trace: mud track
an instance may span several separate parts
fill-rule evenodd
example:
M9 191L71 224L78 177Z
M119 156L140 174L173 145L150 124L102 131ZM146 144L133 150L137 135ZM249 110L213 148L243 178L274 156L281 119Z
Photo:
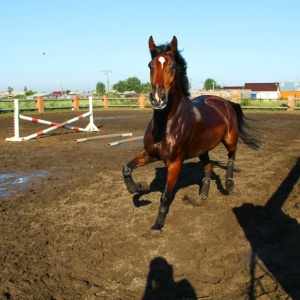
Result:
M130 195L125 188L121 173L122 165L130 160L142 147L142 140L113 147L106 145L117 138L76 143L75 139L104 134L132 132L134 137L142 135L152 114L151 110L102 110L95 111L95 124L100 127L100 133L77 133L64 129L60 129L39 138L24 142L6 142L5 138L13 136L13 116L0 116L0 169L1 173L0 184L0 299L300 299L300 160L300 112L246 112L247 116L255 119L255 125L264 130L262 137L264 144L258 153L239 143L235 168L235 190L228 196L224 189L226 152L222 144L210 153L215 166L210 194L205 205L201 207L188 206L183 200L185 194L197 195L203 176L203 170L198 160L185 161L176 190L175 199L171 206L162 234L153 236L149 233L157 214L160 195L164 187L166 173L163 164L159 162L134 170L134 179L147 182L152 189L148 194ZM78 115L75 111L59 113L25 114L57 122L63 122ZM43 125L20 121L22 137L47 127ZM74 124L83 128L88 124L88 118Z

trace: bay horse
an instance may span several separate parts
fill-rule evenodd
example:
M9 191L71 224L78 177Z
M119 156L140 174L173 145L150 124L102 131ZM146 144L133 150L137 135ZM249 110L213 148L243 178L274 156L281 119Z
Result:
M178 179L184 160L198 156L204 168L204 176L199 194L195 200L195 205L200 205L208 196L213 168L208 152L223 142L228 152L228 157L225 186L228 192L234 188L233 174L237 145L239 138L250 147L258 149L260 141L250 136L247 131L250 127L246 122L241 106L216 96L199 96L192 101L189 97L189 83L186 71L188 65L177 48L177 40L175 35L170 44L156 46L152 36L149 39L149 48L152 60L149 64L152 90L149 96L153 112L153 116L149 123L144 136L144 149L128 163L123 166L123 178L129 193L135 193L144 192L150 188L133 180L132 173L134 169L159 160L163 161L167 170L167 177L165 187L160 199L160 204L157 219L151 230L160 231L163 227L172 200L172 193Z

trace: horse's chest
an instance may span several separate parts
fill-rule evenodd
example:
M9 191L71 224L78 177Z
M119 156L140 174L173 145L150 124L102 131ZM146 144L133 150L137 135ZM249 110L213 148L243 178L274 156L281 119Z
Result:
M176 139L176 136L166 135L164 139L163 139L159 142L154 143L145 145L145 149L149 155L156 157L164 161L171 159L171 160L175 159L178 155L179 149L178 143Z

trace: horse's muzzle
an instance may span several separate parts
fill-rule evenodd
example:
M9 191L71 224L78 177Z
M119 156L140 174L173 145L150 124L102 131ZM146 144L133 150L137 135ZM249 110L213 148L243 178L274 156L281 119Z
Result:
M168 96L166 93L163 92L158 95L159 94L155 93L155 97L153 93L150 93L149 96L150 102L153 109L161 110L165 108L167 106L167 102Z

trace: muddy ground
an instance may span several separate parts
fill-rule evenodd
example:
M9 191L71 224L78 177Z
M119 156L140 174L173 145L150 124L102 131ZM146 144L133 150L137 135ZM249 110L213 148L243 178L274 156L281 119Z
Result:
M13 116L0 116L0 229L0 299L300 299L300 112L246 112L247 116L255 119L256 126L263 130L262 137L264 144L257 152L239 143L235 169L235 190L228 196L224 188L226 152L223 146L218 147L210 153L215 166L209 198L203 207L194 207L183 201L185 194L197 195L203 176L203 170L198 160L189 160L184 164L176 190L175 198L161 234L151 235L150 228L156 219L160 196L164 186L166 172L162 163L158 162L135 170L133 178L150 183L151 192L141 195L132 195L128 193L123 182L121 169L142 147L142 140L111 147L107 143L123 138L113 138L76 143L75 139L108 134L130 132L135 136L143 135L146 126L152 114L152 109L136 110L99 109L94 112L94 122L101 132L79 133L64 129L59 129L41 137L24 142L6 142L5 138L13 136ZM61 123L82 113L71 111L28 115ZM20 120L21 128L20 136L26 136L48 127ZM88 123L88 118L73 124L84 128Z

